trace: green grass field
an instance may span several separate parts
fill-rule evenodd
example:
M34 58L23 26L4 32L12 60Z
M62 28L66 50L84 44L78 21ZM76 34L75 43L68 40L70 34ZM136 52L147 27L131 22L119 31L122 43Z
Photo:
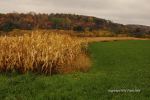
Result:
M150 100L150 45L150 41L131 40L131 41L104 42L94 43L90 44L89 49L93 62L92 68L89 72L85 73L78 73L63 75L56 75L52 76L38 75L30 73L23 75L19 75L14 73L12 74L0 74L0 100ZM111 89L140 89L142 92L132 92L134 93L129 92L113 93L107 91Z

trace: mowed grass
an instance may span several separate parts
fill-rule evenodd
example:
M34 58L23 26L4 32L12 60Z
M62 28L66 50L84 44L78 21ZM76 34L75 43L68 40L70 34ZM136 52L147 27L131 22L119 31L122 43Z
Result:
M130 41L125 41L107 42L91 43L89 46L89 52L91 53L91 57L93 62L93 64L90 71L86 73L77 73L62 75L58 75L50 76L28 73L23 75L19 75L15 73L9 74L0 74L0 100L149 100L150 98L150 41L146 40L132 40ZM138 93L111 93L107 91L110 89L139 89L142 91Z

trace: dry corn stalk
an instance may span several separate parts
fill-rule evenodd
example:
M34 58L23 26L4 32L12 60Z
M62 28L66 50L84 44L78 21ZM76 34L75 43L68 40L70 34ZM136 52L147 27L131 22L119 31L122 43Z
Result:
M27 71L37 72L49 74L62 73L67 69L74 69L76 68L71 68L73 63L78 59L80 59L80 54L85 55L85 49L87 45L84 41L75 37L72 37L68 35L64 35L53 33L32 32L32 34L25 34L22 36L1 36L0 39L0 71L5 71L3 72L11 71L15 70L22 73L29 72ZM76 65L79 70L81 65L80 66ZM85 68L89 67L86 64ZM83 67L85 65L82 65L82 69Z

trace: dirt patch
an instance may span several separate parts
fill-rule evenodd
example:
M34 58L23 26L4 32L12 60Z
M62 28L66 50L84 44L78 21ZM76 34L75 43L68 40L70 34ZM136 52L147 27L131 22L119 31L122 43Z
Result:
M87 40L89 42L106 42L115 41L128 40L150 40L146 38L142 38L128 37L84 37L83 39Z

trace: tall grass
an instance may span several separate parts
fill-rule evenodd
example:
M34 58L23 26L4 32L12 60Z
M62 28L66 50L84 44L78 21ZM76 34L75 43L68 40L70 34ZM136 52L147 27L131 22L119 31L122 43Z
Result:
M21 36L1 36L0 39L0 71L3 72L8 72L17 71L21 73L25 73L29 71L48 74L66 73L74 71L87 71L90 65L90 61L86 53L86 46L87 46L86 42L82 40L75 37L72 37L68 35L63 35L55 33L44 33L40 32L36 31L38 32L32 32L32 34L25 34Z

